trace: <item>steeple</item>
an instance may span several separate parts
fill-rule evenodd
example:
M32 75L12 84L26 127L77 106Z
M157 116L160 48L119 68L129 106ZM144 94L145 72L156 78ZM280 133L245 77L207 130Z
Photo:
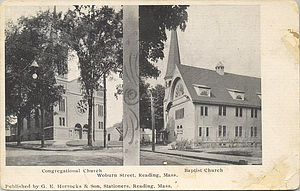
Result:
M171 36L170 45L168 61L167 65L167 69L166 74L164 79L166 80L172 78L173 72L175 68L175 65L179 65L180 63L180 58L178 42L177 34L176 30L172 30L171 32Z

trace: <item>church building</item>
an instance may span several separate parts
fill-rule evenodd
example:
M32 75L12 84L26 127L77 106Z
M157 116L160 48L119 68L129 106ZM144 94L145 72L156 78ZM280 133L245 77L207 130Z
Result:
M87 139L88 133L88 104L86 99L84 99L81 89L81 85L77 78L73 80L68 80L68 74L56 75L56 83L64 87L65 91L59 103L50 110L45 110L44 119L44 124L45 140L72 140ZM103 94L103 90L94 91L93 102L93 113L92 117L93 137L93 141L103 141L104 135L104 110L103 105L104 101ZM37 109L31 112L30 116L24 118L22 126L21 137L22 141L35 140L41 140L41 111ZM15 140L17 133L17 126L15 125L9 134L10 140Z
M181 141L185 140L190 141L196 146L205 147L238 147L251 146L260 147L262 142L261 107L261 79L259 78L240 75L225 72L225 67L221 62L216 63L215 70L212 70L185 65L181 63L177 36L176 31L172 31L167 69L165 77L165 87L164 110L165 129L168 141Z

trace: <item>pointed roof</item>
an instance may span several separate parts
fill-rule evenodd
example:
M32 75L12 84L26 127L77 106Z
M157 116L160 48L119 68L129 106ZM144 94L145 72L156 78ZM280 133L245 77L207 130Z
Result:
M170 45L168 61L167 65L167 69L165 77L165 79L172 78L174 69L175 69L175 66L180 64L180 56L178 42L177 34L176 30L172 30L171 32L171 36Z

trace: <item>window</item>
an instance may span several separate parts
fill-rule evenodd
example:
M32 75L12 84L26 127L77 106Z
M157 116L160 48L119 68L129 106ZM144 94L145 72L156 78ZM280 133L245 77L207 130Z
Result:
M251 127L251 133L250 134L252 138L254 134L254 129L255 128Z
M184 118L184 108L182 108L175 111L175 119L180 119Z
M63 111L64 113L65 109L65 99L61 99L59 102L59 111Z
M201 96L210 97L210 92L211 88L207 86L203 85L201 85L193 84L195 90L198 96Z
M203 115L208 116L208 107L201 106L201 111L200 112L201 116L205 116Z
M242 137L242 126L235 126L235 137Z
M239 137L242 137L242 126L240 126L239 129Z
M221 115L226 116L226 106L219 106L219 115L221 116L223 116Z
M175 93L175 98L179 97L183 95L184 95L184 89L183 84L179 81L176 86L175 88L175 92L174 95Z
M218 134L220 138L222 135L222 127L223 126L219 125L219 134Z
M223 126L223 137L226 137L226 126Z
M98 128L101 129L105 128L104 127L104 123L103 122L99 122L98 124Z
M65 126L65 118L63 117L59 117L59 125L61 126Z
M236 107L236 117L242 117L242 110L243 112L242 108Z
M108 141L110 141L110 134L108 134Z
M202 127L199 127L199 132L198 133L201 138L202 135Z
M104 115L103 112L103 105L98 105L98 116L103 116Z
M255 117L256 119L257 117L257 109L251 109L251 118Z
M209 135L209 127L206 127L206 137L210 136Z
M218 132L219 136L220 137L226 137L226 126L223 126L219 125L219 132L218 130L219 134Z
M232 98L238 100L244 100L244 94L245 92L240 90L228 89L227 89Z
M254 127L254 137L257 137L257 127Z

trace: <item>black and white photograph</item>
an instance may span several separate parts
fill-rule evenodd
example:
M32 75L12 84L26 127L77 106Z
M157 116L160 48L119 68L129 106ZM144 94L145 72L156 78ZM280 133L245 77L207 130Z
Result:
M1 76L1 123L3 123L1 161L1 189L33 190L85 190L118 189L133 190L146 189L150 190L199 189L209 190L218 189L261 189L265 190L295 188L299 183L299 131L299 11L296 2L276 0L272 3L265 1L243 1L156 2L79 2L24 2L15 1L3 3L1 11ZM12 172L15 179L9 178Z
M258 165L262 163L261 116L260 42L260 6L241 5L231 6L140 6L139 15L140 56L139 89L140 100L139 104L141 165L156 165L253 164ZM90 5L54 6L28 8L20 7L9 10L6 26L5 72L6 82L6 127L7 165L101 165L122 165L123 128L122 117L122 6L98 6ZM18 16L13 14L18 9Z

